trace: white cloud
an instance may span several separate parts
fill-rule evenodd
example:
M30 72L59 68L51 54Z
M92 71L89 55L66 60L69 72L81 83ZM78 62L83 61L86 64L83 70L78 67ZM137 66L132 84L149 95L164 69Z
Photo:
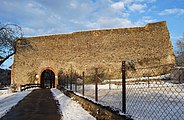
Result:
M143 26L148 23L156 22L158 20L154 18L153 18L150 16L143 16L143 17L134 23L134 25L139 26Z
M152 3L156 2L156 0L148 0L148 3Z
M124 3L120 1L120 2L113 3L111 6L113 9L117 11L117 10L121 10L124 9Z
M22 27L22 29L25 35L26 33L26 35L29 34L36 32L35 31L35 29L27 27Z
M78 6L78 5L77 1L72 1L72 3L71 1L69 5L71 6L71 7L76 9Z
M155 0L123 0L125 4L138 3L153 3L157 1Z
M157 1L155 0L133 0L136 2L143 2L152 3Z
M100 25L96 22L88 22L86 25L87 28L92 29L100 29Z
M93 28L95 27L99 29L115 28L122 27L130 27L134 25L132 23L129 19L125 18L108 18L100 17L102 18L98 18L96 21L96 22L91 23L86 26Z
M182 15L184 14L184 9L174 8L172 9L166 9L160 12L159 15L169 15L173 14Z
M15 23L20 25L23 29L26 36L46 34L66 33L76 31L94 29L112 28L121 27L131 27L135 25L133 21L139 21L137 20L131 20L129 17L131 16L131 12L137 11L142 12L147 8L146 4L149 3L145 0L120 0L117 2L110 0L96 0L95 2L91 1L75 0L55 0L54 2L49 0L42 0L36 1L38 0L27 1L22 0L18 1L4 2L0 5L0 18L5 17L9 20L15 20Z
M147 6L146 4L133 4L128 8L132 11L144 12L144 11Z

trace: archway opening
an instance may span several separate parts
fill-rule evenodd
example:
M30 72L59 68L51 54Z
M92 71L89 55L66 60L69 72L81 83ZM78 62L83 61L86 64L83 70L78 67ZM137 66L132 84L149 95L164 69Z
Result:
M44 70L41 74L41 82L40 85L41 83L41 88L54 88L55 86L55 75L53 71L48 69Z

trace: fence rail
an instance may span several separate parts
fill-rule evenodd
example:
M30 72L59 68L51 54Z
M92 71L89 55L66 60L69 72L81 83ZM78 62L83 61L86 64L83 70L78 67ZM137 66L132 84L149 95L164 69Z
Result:
M63 75L61 81L61 85L64 89L68 89L73 91L84 96L89 99L92 99L103 105L108 106L116 110L118 110L129 115L134 119L149 120L147 119L158 120L162 119L167 120L183 120L184 118L184 67L171 64L167 64L158 66L144 67L145 68L127 69L125 62L123 62L121 67L121 71L122 79L111 80L110 78L104 77L100 70L96 68L93 73L89 77L89 73L82 72L81 74L72 71L70 75Z
M26 85L21 85L20 87L21 91L23 91L27 89L38 87L40 87L40 84L24 84Z

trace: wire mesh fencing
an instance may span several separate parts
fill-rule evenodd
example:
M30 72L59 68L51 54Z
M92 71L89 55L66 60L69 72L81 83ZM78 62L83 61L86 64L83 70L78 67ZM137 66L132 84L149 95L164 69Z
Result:
M173 120L184 120L184 68L183 64L178 65L168 64L163 65L141 68L129 69L125 64L123 71L123 66L120 66L120 71L122 78L118 79L112 79L103 71L108 71L100 68L95 68L86 72L78 73L73 70L70 74L63 74L62 77L61 84L63 88L74 91L77 94L85 97L101 104L123 112L129 115L134 119L141 120ZM125 80L125 82L121 82L123 77ZM125 74L122 74L124 70ZM125 86L122 85L125 84Z
M93 68L84 73L85 72L78 73L73 70L64 74L62 74L60 81L61 86L65 89L74 91L77 94L85 97L95 102L97 102L105 106L109 106L114 109L116 110L120 110L121 112L121 107L119 109L119 106L121 106L122 92L121 91L122 87L121 82L117 82L112 81L108 75L106 75L105 71L107 71L107 70L99 68ZM117 81L121 81L121 79L117 79Z
M157 66L153 67L139 68L135 70L131 71L127 70L126 89L126 103L127 109L126 113L132 116L132 118L137 119L146 120L150 119L155 120L183 120L184 118L184 75L184 67L180 66L175 67L174 65L168 64L166 65Z

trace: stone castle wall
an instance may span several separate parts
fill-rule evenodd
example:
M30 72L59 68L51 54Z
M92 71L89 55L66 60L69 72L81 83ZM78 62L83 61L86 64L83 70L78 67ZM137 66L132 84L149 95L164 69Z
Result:
M175 63L175 60L168 30L165 22L158 22L156 23L150 23L143 27L113 29L76 32L69 34L63 34L46 36L30 37L17 41L17 52L14 57L14 62L12 76L12 83L21 84L30 83L34 81L35 74L38 76L38 82L40 82L40 76L42 71L47 68L53 70L57 78L59 70L68 71L72 68L78 72L86 71L91 69L95 67L99 67L107 70L108 69L114 78L120 77L121 61L125 60L128 61L136 61L136 67L143 66L149 66L170 63Z

